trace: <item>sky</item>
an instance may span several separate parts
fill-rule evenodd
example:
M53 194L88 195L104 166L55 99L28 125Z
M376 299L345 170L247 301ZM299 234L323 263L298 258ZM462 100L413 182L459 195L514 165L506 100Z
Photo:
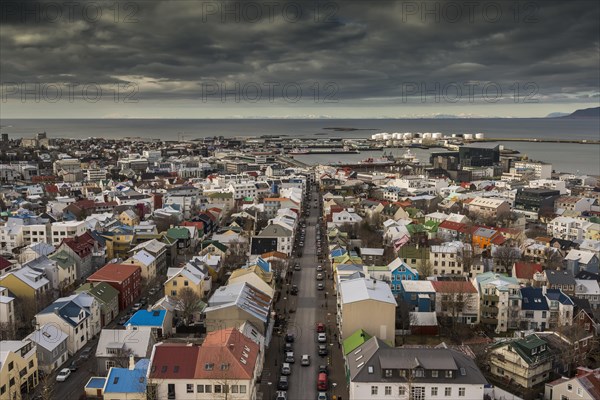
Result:
M198 1L194 0L94 1L48 1L0 0L0 118L403 118L452 117L543 117L552 113L600 106L600 1L395 1L391 0L297 1Z

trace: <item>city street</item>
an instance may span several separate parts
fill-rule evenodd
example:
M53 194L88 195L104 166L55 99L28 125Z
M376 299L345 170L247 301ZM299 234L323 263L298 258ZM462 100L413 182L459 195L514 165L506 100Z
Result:
M293 345L295 362L292 366L292 373L289 377L289 387L286 398L293 400L308 400L317 399L317 378L319 365L327 365L330 371L329 382L329 398L335 394L337 398L348 399L345 382L343 358L335 336L335 298L332 294L333 287L330 267L323 264L323 274L328 276L322 281L316 281L318 258L316 251L316 237L318 225L320 220L317 209L313 208L312 203L317 196L317 192L313 190L310 205L310 214L306 221L305 243L302 257L290 263L290 272L296 262L301 266L301 271L295 271L289 284L284 283L279 301L275 306L281 310L294 310L289 316L288 325L282 336L274 335L272 344L267 351L261 389L263 395L262 399L274 399L283 356L284 336L286 332L294 334L295 338ZM318 321L326 324L328 356L322 357L317 354L318 346L315 329ZM312 360L310 366L301 366L301 358L303 354L308 354ZM293 284L298 285L299 291L297 297L287 293ZM319 282L326 284L324 290L316 290Z

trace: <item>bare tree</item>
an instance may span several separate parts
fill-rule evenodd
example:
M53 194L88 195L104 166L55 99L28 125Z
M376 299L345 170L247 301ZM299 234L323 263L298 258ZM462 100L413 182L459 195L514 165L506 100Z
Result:
M233 270L237 268L245 263L247 259L247 255L249 248L248 242L244 240L237 239L231 241L227 244L228 248L228 253L224 258L224 265L228 268Z
M545 268L547 269L558 270L562 269L563 265L563 258L560 254L560 252L553 248L548 247L544 249L544 254L543 254L545 262Z
M518 249L513 247L505 246L501 246L494 251L493 256L496 263L500 265L504 268L506 273L509 274L511 270L514 263L520 259L520 253Z
M41 400L54 400L55 398L54 387L55 389L55 380L51 378L50 374L43 374L43 377L38 381L41 387L40 392L40 396Z
M450 334L452 337L456 337L458 333L459 317L465 312L475 305L478 300L469 293L465 291L465 286L469 283L462 281L452 281L446 283L441 298L441 308L442 314L448 317L450 321Z
M17 329L16 320L11 323L8 322L0 323L0 340L13 340L17 339Z
M418 266L417 269L419 273L419 278L422 280L426 280L432 273L432 267L431 263L429 259L422 258L421 261Z
M190 322L191 318L196 312L200 311L200 304L201 298L194 290L189 287L185 287L179 291L177 298L180 304L182 317L186 325Z
M457 256L457 260L462 267L464 273L469 274L474 266L475 259L473 250L472 245L468 243L464 243L462 250L458 252Z

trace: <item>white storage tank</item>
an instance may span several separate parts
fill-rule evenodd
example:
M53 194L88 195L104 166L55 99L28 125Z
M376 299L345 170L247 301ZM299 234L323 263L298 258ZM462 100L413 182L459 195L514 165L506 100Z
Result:
M412 139L413 135L412 133L408 132L406 133L404 133L403 136L404 139Z
M476 139L484 139L485 136L484 133L476 133L475 136Z
M432 138L432 133L426 132L422 134L422 138L424 139L428 139Z
M441 139L442 137L442 133L438 132L434 133L432 133L432 138L435 139Z
M382 135L384 140L388 140L392 139L392 135L389 133L383 133Z
M402 134L400 133L396 133L398 132L391 134L393 135L393 139L400 139L402 138Z
M465 140L472 140L473 138L473 134L469 134L465 133L463 136Z

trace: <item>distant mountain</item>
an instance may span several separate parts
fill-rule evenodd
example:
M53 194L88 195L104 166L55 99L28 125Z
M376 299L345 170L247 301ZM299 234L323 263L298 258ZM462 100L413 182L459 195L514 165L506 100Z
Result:
M564 117L570 115L569 113L559 112L554 112L547 115L546 118L551 118Z
M560 117L563 118L600 118L600 107L594 107L596 108L581 109L577 110L570 114L566 116Z

